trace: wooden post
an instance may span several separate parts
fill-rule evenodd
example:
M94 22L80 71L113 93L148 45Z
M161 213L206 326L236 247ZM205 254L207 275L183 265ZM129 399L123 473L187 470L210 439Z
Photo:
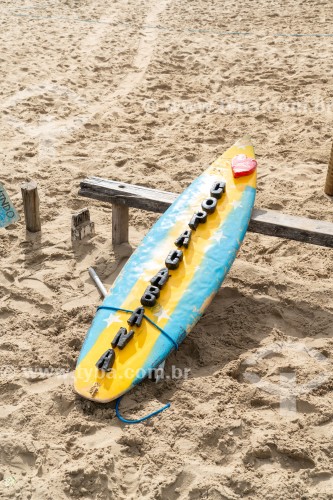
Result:
M71 241L79 241L83 239L87 236L95 234L95 227L94 223L90 219L90 212L88 208L84 208L72 215L71 234Z
M114 246L119 245L123 243L128 243L129 237L129 210L128 206L116 204L112 203L112 242Z
M331 155L330 158L328 168L326 181L325 188L325 193L328 195L333 196L333 143L332 145Z
M37 187L37 183L33 181L21 184L21 190L23 201L24 208L26 229L30 232L37 232L41 231L41 224L39 208L39 199Z

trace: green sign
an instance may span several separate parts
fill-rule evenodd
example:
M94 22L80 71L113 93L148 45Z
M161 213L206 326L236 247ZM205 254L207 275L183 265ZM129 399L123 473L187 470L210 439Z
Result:
M16 210L11 202L9 197L3 185L0 182L0 228L5 227L9 225L18 221L19 220L19 216Z

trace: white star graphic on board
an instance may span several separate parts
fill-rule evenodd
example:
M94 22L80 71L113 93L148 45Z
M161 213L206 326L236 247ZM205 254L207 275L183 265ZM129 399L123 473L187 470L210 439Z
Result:
M234 208L242 208L243 206L240 201L234 201L230 203L233 207Z
M170 319L170 316L168 314L165 309L161 308L159 309L160 310L153 314L160 320L165 319Z
M122 321L118 314L111 313L109 317L103 320L104 321L107 323L107 327L111 327L109 326L113 323L117 323Z
M157 270L160 268L160 264L153 260L148 262L142 263L141 267L140 265L134 267L134 271L143 275L147 273L148 271Z
M142 266L135 266L133 269L133 271L136 273L140 273L138 272L142 271Z
M169 220L165 220L164 222L164 219L161 223L161 228L166 230L167 229L171 228L173 225L173 221Z
M157 261L153 261L150 263L148 263L143 266L141 274L141 278L146 279L149 281L163 266L163 264L159 263L155 262Z
M149 262L148 262L143 265L143 271L152 271L156 269L159 269L160 265L161 264L153 260Z
M227 239L228 238L224 235L223 231L221 231L219 232L214 234L212 238L212 240L218 243L223 239Z

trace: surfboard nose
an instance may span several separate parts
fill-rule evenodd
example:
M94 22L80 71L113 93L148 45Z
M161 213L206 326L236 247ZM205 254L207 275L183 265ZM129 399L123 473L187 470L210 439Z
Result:
M253 147L252 141L249 135L244 135L244 136L237 140L234 146L242 148L243 147Z

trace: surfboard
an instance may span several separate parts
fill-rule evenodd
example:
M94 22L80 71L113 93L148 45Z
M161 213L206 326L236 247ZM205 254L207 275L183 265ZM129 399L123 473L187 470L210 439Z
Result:
M177 199L154 225L123 268L96 314L84 342L77 364L74 376L74 388L77 393L88 399L100 402L108 402L121 396L147 377L151 371L160 365L174 349L179 348L180 344L198 321L220 287L235 258L248 226L256 195L256 165L254 149L249 138L245 137L238 141L204 171Z

